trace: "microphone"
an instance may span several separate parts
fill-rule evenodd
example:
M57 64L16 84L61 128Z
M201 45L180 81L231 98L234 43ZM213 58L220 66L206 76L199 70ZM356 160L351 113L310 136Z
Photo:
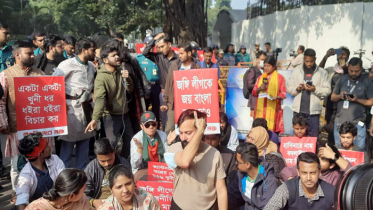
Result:
M125 89L126 90L127 85L126 82L127 84L126 78L123 78L122 76L122 82ZM122 72L126 70L125 68L125 64L123 61L122 66Z
M263 76L263 82L264 84L268 84L267 73L263 73L262 78Z

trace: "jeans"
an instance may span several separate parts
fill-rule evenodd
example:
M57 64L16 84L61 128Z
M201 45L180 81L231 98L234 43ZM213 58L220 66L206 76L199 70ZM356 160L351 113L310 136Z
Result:
M104 116L103 120L105 128L106 137L110 140L114 141L117 143L123 142L123 145L121 149L121 156L127 158L130 156L130 142L132 138L134 135L130 119L128 114L125 114L121 115L108 115Z
M162 130L165 131L167 124L167 111L162 112L161 110L160 113L160 117L162 124ZM163 95L162 90L159 95L160 100L160 104L164 104L162 103L163 101Z
M362 150L360 151L365 151L366 135L366 128L365 124L362 126L361 126L358 124L356 124L357 130L357 134L356 139L352 142ZM335 123L334 130L334 132L335 144L341 146L340 134L339 133L339 128L341 124Z
M175 113L173 109L172 111L172 105L170 105L168 106L167 115L167 125L165 131L165 132L167 135L171 132L175 130Z
M293 117L297 115L301 115L307 119L307 125L308 123L307 129L307 133L309 137L318 137L319 133L319 125L320 115L313 115L301 113L298 113L294 112Z
M74 141L67 141L61 140L61 149L60 158L64 163L66 168L70 168L71 166L72 155L74 147L76 144L76 149L75 153L76 157L76 168L84 170L87 164L88 159L89 160L88 156L89 146L89 139L84 139L86 140Z
M160 117L160 97L159 97L161 90L159 84L155 84L151 86L151 93L150 98L146 100L146 107L148 108L151 103L152 105L152 111L155 115L157 120L159 121ZM160 125L161 124L158 124L158 130Z

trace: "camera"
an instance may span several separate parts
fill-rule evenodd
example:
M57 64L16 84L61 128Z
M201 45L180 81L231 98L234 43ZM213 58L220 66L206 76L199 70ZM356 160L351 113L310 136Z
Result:
M277 54L282 52L282 48L276 48L275 51L276 55Z
M292 50L290 53L290 57L295 57L299 54L294 50Z

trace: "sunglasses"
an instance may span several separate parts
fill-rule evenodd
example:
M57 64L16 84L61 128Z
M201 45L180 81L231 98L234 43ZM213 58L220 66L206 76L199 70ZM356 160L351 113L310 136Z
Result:
M150 126L155 127L156 127L156 123L154 122L149 122L145 124L144 123L145 128L149 128Z

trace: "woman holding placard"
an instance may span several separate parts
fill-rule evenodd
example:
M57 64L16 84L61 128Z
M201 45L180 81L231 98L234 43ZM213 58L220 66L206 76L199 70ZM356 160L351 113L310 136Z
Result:
M264 61L264 73L260 76L258 78L252 92L252 96L258 97L257 101L254 115L254 119L259 118L263 118L267 120L268 124L268 129L277 133L284 133L283 115L283 111L281 107L281 103L283 99L285 99L287 94L286 89L286 83L284 77L277 72L276 67L276 60L272 57L267 57Z

